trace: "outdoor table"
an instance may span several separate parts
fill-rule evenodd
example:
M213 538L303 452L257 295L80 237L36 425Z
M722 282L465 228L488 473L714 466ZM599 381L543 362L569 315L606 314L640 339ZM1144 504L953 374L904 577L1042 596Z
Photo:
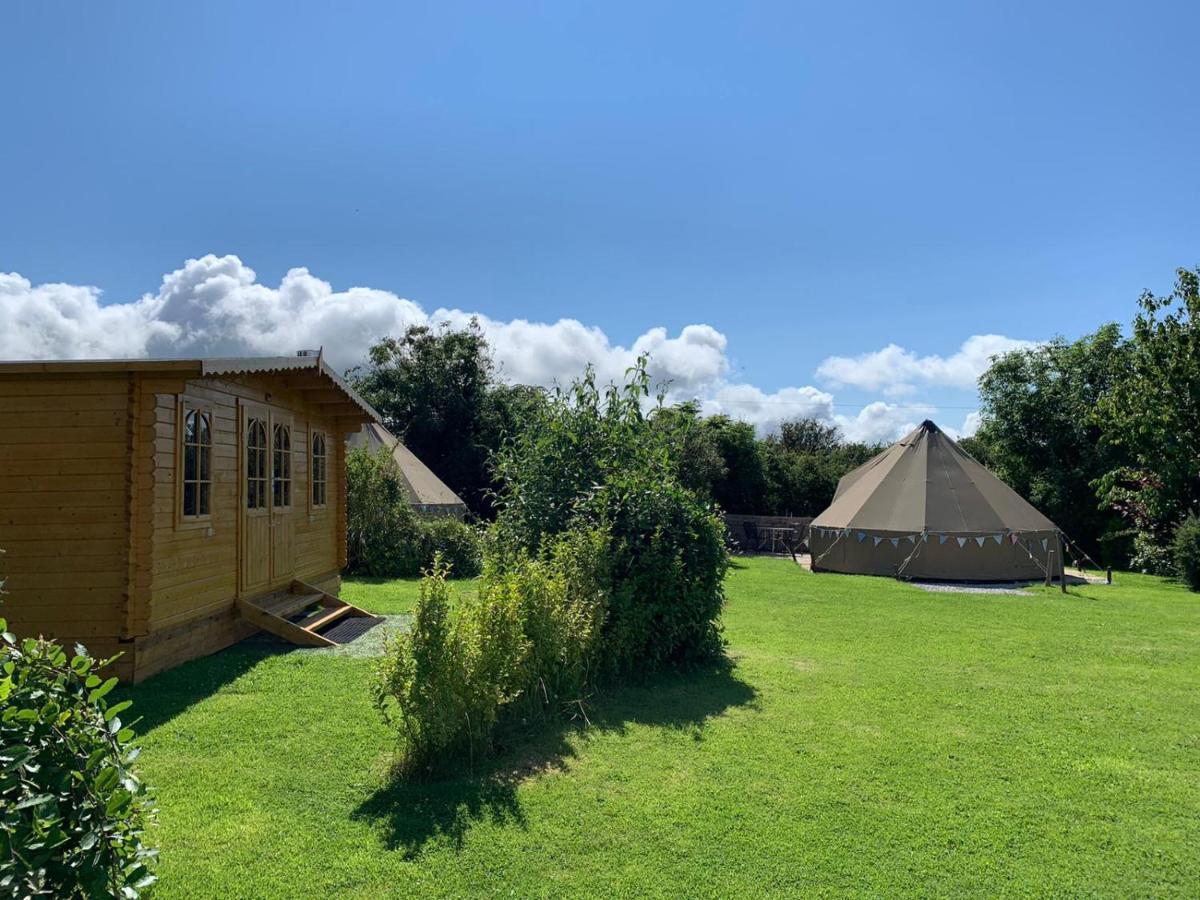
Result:
M762 530L768 532L770 536L771 548L772 553L776 552L777 543L779 539L787 535L795 535L795 528L784 526L765 526Z

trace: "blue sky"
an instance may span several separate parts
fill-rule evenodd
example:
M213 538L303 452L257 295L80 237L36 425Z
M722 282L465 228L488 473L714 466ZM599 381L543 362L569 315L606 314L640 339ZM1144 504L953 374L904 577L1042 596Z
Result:
M939 419L957 425L974 403L973 391L933 367L907 391L886 389L890 370L852 385L817 374L829 356L857 357L894 343L916 358L950 359L973 334L1035 340L1129 319L1141 289L1168 290L1175 266L1200 264L1200 127L1195 49L1200 10L1195 4L939 3L409 4L407 3L6 4L0 12L0 97L6 122L0 146L0 272L19 273L25 299L0 306L0 355L92 354L81 333L114 321L50 322L30 305L76 303L38 285L96 286L101 306L133 303L193 258L234 256L257 277L226 273L217 281L242 285L225 303L278 303L285 273L302 266L337 293L359 285L408 299L422 308L480 312L493 322L578 320L623 349L657 326L674 342L686 326L705 324L724 338L719 385L752 387L764 394L813 385L844 415L869 402L936 405ZM704 337L664 347L683 361L668 373L701 395L716 397L718 382L688 383L687 347L714 348ZM177 311L181 347L205 348L200 319ZM522 362L541 345L517 342L505 366L523 374ZM216 289L185 274L194 299ZM28 329L59 329L45 342Z

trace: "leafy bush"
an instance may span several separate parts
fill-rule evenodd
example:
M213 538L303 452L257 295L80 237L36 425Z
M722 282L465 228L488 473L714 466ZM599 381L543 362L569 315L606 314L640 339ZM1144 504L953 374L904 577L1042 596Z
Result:
M1184 519L1175 531L1172 548L1176 572L1193 591L1200 591L1200 517L1193 513Z
M449 516L417 521L421 550L421 568L428 568L438 555L455 577L472 577L479 574L482 563L481 540L477 529Z
M369 576L398 577L415 574L421 569L423 550L417 518L409 503L407 491L393 459L384 449L373 455L362 447L346 453L348 568L353 572Z
M429 567L438 552L457 577L472 577L480 571L480 542L476 530L454 518L420 519L412 509L406 487L393 458L384 449L373 455L363 447L347 453L347 515L348 569L358 574L379 577L412 577Z
M7 631L0 642L0 823L0 888L14 896L136 896L156 880L149 869L156 853L144 843L144 826L152 811L143 786L129 768L138 752L129 746L133 733L118 716L130 706L130 700L108 706L105 697L116 683L115 677L103 681L97 671L109 662L91 659L80 646L71 658L55 643L39 639L19 641Z
M590 690L597 667L608 603L604 566L609 536L601 529L575 529L556 538L539 558L522 552L502 566L493 564L482 578L480 596L482 603L507 602L510 598L516 603L528 649L521 668L520 720L527 723L580 708Z
M448 761L489 752L503 726L520 727L578 711L599 679L709 658L721 652L719 617L724 598L722 584L728 563L723 524L714 511L677 480L664 429L650 427L640 408L649 391L643 359L624 388L597 389L591 371L568 391L557 392L497 460L496 469L505 486L496 503L501 511L485 540L485 561L476 596L449 604L442 556L425 580L411 632L391 640L377 674L373 699L400 734L402 770L422 774Z
M694 495L671 480L662 480L649 472L636 470L612 474L605 485L580 505L580 514L603 524L608 540L604 555L609 609L604 629L603 666L610 675L714 658L721 653L722 642L719 618L724 601L723 582L728 566L724 521Z
M608 675L707 658L721 652L719 616L724 599L722 583L728 564L723 525L715 511L677 480L678 464L670 457L670 434L648 422L641 405L650 395L645 358L630 372L626 385L598 389L591 370L568 391L558 391L537 412L535 420L498 456L497 469L504 483L492 543L535 555L542 551L545 540L579 527L601 529L607 536L599 570L609 597L601 660Z
M503 592L488 597L486 602L476 600L452 606L446 581L447 569L439 560L423 580L411 632L399 634L387 644L373 686L373 698L387 720L398 729L402 747L401 769L412 774L428 770L446 756L483 754L491 745L493 730L502 706L520 694L521 668L529 649L522 631L516 598Z
M590 679L605 609L605 594L596 575L596 561L605 537L599 532L576 532L563 536L542 559L522 554L502 569L487 569L475 595L451 604L445 579L449 571L439 558L424 579L411 630L388 641L373 686L373 699L387 721L398 729L401 747L400 771L411 775L428 774L449 760L478 757L492 751L498 725L525 727L582 704Z

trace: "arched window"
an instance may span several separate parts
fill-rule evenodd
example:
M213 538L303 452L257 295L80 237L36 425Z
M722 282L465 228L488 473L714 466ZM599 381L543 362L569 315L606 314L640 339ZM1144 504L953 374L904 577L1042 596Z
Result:
M277 424L274 426L273 445L273 507L278 508L291 507L291 487L292 483L291 460L290 429L287 425Z
M325 434L321 432L314 432L311 441L311 502L314 507L321 507L326 505L327 491L327 446Z
M190 409L185 411L183 441L182 516L186 518L196 518L210 515L212 479L211 465L212 445L211 414L205 410Z
M267 504L267 483L268 479L266 426L261 419L253 418L248 422L246 446L246 506L250 510L264 509Z

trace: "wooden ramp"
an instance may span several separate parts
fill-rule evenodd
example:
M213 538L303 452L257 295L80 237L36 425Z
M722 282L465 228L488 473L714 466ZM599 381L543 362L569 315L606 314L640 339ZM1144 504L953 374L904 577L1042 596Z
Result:
M257 627L299 646L320 647L335 646L338 642L325 636L336 624L348 618L363 617L374 618L371 614L315 587L297 580L292 582L289 590L255 598L238 600L238 606L242 616Z

